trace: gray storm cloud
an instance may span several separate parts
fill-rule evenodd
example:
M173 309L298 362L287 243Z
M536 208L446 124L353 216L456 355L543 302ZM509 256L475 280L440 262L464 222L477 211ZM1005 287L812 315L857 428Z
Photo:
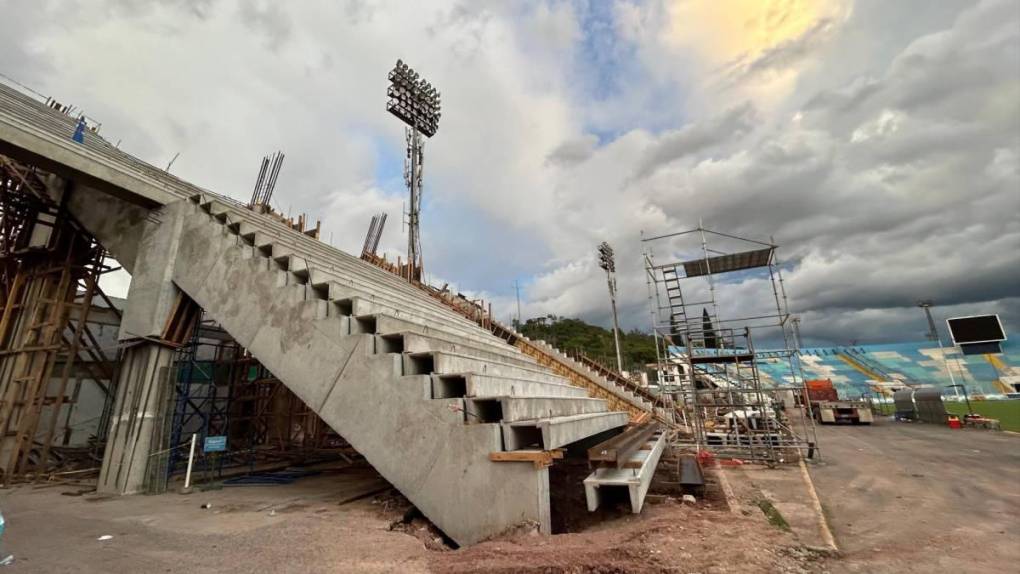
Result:
M824 342L919 339L925 328L915 300L935 298L939 314L1001 312L1008 330L1020 328L1020 20L1014 1L967 4L912 2L848 5L771 48L710 66L696 66L698 55L667 43L665 2L619 2L596 8L586 3L510 4L465 2L295 4L187 2L4 3L0 29L0 72L50 95L78 104L103 121L103 135L144 159L162 166L179 151L175 173L218 191L245 198L261 155L282 148L288 157L277 193L281 210L316 214L335 245L356 252L372 212L387 211L391 219L382 249L400 253L402 130L383 110L386 71L399 56L409 59L443 91L444 113L439 135L427 143L425 249L432 276L493 301L500 318L515 311L511 280L523 279L524 315L569 315L608 325L609 313L604 277L594 260L594 246L607 239L617 251L623 326L644 329L649 323L639 235L694 227L702 219L710 228L779 242L792 309L801 316L804 338ZM760 283L735 284L721 311L733 315L755 307Z

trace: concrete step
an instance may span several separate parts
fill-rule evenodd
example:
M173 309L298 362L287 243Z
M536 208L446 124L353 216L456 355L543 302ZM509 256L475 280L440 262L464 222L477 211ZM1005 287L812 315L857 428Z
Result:
M399 299L406 299L417 308L426 309L442 314L447 321L452 321L471 328L480 329L477 325L455 313L416 288L411 287L396 277L359 260L354 260L354 266L343 259L350 259L349 254L337 261L323 262L307 251L294 244L295 237L275 231L266 231L265 227L249 220L233 221L238 215L231 213L227 215L226 228L242 240L242 245L250 247L262 256L279 259L287 255L299 254L310 272L328 275L340 282L370 290L377 296ZM311 284L319 285L325 281L322 277L316 278L312 277ZM373 275L372 271L379 271L390 277ZM390 280L380 282L380 278L397 280L395 284ZM239 217L253 217L254 213ZM216 218L217 223L224 223Z
M528 367L501 362L480 359L466 355L444 352L430 352L426 353L404 353L404 373L408 375L415 374L448 374L467 373L488 374L511 378L518 378L534 380L543 382L562 383L562 378L539 366Z
M511 345L482 338L477 338L476 334L448 325L437 327L422 318L414 317L396 308L361 298L355 298L332 301L321 300L310 288L300 259L293 255L279 258L251 257L252 264L258 266L271 275L276 286L287 291L295 302L304 299L304 305L316 308L315 318L327 324L323 329L338 337L350 335L384 333L389 336L389 331L397 326L405 328L413 327L431 333L427 336L408 331L403 331L412 337L412 345L408 349L404 344L393 342L379 346L380 352L391 352L441 350L451 350L488 359L495 359L514 364L536 367L536 363ZM382 319L381 328L375 317ZM398 319L398 325L394 325L393 319ZM392 317L399 313L402 317Z
M422 291L394 275L351 255L335 249L290 228L283 223L242 208L230 206L225 218L213 216L199 206L195 206L196 213L202 214L212 221L225 226L232 233L244 238L256 247L264 247L268 244L275 245L279 255L287 251L299 253L305 258L310 267L341 274L347 278L371 285L374 290L385 290L392 293L397 293L416 301L423 306L428 306L448 314L456 320L487 333L472 321L454 312Z
M607 412L606 401L602 399L571 397L512 396L514 397L485 397L469 398L465 400L465 414L467 424L480 423L530 421L541 419Z
M583 374L592 382L603 389L640 409L651 412L652 405L642 397L638 396L626 388L606 379L593 371L588 367L579 363L558 349L542 340L526 339L531 343L558 359L563 363L572 367L578 372Z
M405 295L384 289L374 289L367 286L362 282L344 278L341 273L328 272L313 266L310 270L310 285L323 297L332 300L359 297L372 301L377 301L440 323L453 325L460 329L466 330L477 335L483 334L488 338L493 338L490 333L482 329L476 324L464 320L448 309L440 309L433 306L424 304L419 300L408 299Z
M561 417L547 418L529 421L502 423L504 447L508 451L535 448L548 450L561 447L594 435L616 428L624 426L628 423L629 415L624 412L605 412Z
M374 333L381 335L397 334L403 332L412 332L430 336L434 335L438 338L456 340L462 340L476 347L499 353L504 352L510 345L494 337L490 338L479 338L463 336L457 332L449 330L444 326L426 325L391 316L387 313L378 313L373 315L361 317L360 319L374 321Z
M453 374L432 375L432 398L476 397L489 396L526 396L587 397L587 392L583 388L564 383L554 383L471 373Z
M465 341L451 338L441 338L434 335L424 335L413 332L403 332L396 335L402 338L403 352L416 353L435 351L450 352L474 357L482 359L502 362L530 368L542 368L528 355L499 352L486 348L477 346ZM383 335L383 337L393 337L394 335Z
M488 336L483 332L447 321L443 316L423 316L416 310L410 310L395 303L371 299L369 295L330 300L328 306L329 314L341 316L366 316L380 314L400 320L400 326L416 325L412 330L425 330L449 341L463 341L467 346L487 351L517 361L534 364L534 360L521 353L519 349L497 338ZM307 290L306 296L307 300L319 300L325 305L328 296L322 284L311 284L303 259L293 255L277 257L251 254L250 258L269 273L273 274L275 283L278 287L297 286ZM359 289L341 287L328 291L332 295L343 293L365 293ZM395 327L390 320L383 325L381 333L388 334ZM374 330L354 329L353 333L374 333Z
M517 355L513 347L501 340L486 336L473 329L468 328L452 323L420 315L416 311L405 306L400 306L376 300L371 300L360 297L352 297L345 299L338 299L333 301L333 306L339 314L359 316L378 315L385 315L410 324L414 324L452 335L448 338L464 340L480 348L507 351L506 355Z

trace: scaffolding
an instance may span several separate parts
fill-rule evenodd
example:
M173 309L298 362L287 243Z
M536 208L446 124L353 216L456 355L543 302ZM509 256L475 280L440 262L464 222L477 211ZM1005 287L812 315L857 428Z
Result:
M198 328L193 329L190 342L178 349L173 371L174 388L173 415L170 436L170 446L175 447L188 443L192 434L197 434L199 440L203 441L209 436L227 436L231 395L230 383L233 379L234 360L239 350L236 344L211 322L199 320ZM168 476L184 465L187 457L182 448L171 448L167 471Z
M226 472L253 472L267 465L288 464L324 456L335 456L350 461L351 447L313 411L214 321L205 317L198 308L200 316L189 338L178 348L171 373L172 389L161 400L165 406L155 429L155 459L150 465L147 488L150 493L165 492L171 479L186 469L191 436L195 435L197 446L195 468L209 479L222 477ZM212 453L204 451L208 437L225 437L225 450Z
M777 245L708 229L700 225L695 229L651 237L642 237L650 313L658 361L659 393L664 403L674 402L684 430L678 439L697 450L709 450L716 455L772 465L794 459L793 452L805 451L812 457L816 447L815 430L797 352L790 344L790 317L781 268L775 254ZM769 358L787 361L790 374L773 386L764 385L757 365L762 356L755 348L755 339L765 340L775 347L767 352ZM771 297L751 296L762 281L772 289ZM720 298L719 290L739 291L739 298ZM667 262L658 262L656 248Z
M0 155L0 437L0 464L4 483L30 474L38 478L76 457L86 465L95 462L105 434L97 431L88 449L74 449L70 447L72 411L84 384L95 384L105 397L103 416L108 416L113 394L115 356L104 348L88 325L95 301L103 299L111 312L120 313L99 287L100 274L111 270L105 263L105 250L70 215L64 206L74 188L68 184L59 190L60 204L53 200L39 174L31 168Z

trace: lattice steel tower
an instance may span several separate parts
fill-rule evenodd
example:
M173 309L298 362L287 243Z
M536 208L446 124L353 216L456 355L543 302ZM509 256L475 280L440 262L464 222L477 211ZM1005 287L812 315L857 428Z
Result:
M408 215L408 253L407 280L420 280L422 275L422 262L419 226L422 191L423 153L424 141L421 136L431 137L437 132L440 115L440 92L399 59L388 75L389 80L387 110L409 126L406 130L407 151L404 176L410 195Z

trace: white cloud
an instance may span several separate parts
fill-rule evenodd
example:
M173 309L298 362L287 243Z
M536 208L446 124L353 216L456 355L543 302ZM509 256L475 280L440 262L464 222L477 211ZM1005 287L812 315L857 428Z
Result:
M75 102L103 121L103 135L159 166L180 151L174 172L207 187L246 200L260 156L279 148L288 154L275 196L280 208L324 218L323 238L356 253L372 213L389 212L383 248L396 255L400 250L402 127L384 112L385 72L401 56L442 90L444 111L439 133L426 144L425 246L431 273L493 301L501 318L515 309L511 278L526 278L524 314L576 315L609 324L605 278L593 259L594 246L607 239L617 250L623 322L627 328L648 326L648 305L641 260L640 232L666 232L694 226L702 218L709 227L753 237L775 236L788 267L786 284L806 338L850 339L915 337L910 304L923 295L943 304L1002 310L1009 328L1018 322L1020 171L1020 17L1009 0L971 6L909 2L878 8L844 2L758 2L733 5L685 2L554 3L446 2L435 0L410 5L396 2L307 4L182 2L37 3L8 8L0 27L0 70L60 99ZM733 285L723 314L753 308L755 281Z

